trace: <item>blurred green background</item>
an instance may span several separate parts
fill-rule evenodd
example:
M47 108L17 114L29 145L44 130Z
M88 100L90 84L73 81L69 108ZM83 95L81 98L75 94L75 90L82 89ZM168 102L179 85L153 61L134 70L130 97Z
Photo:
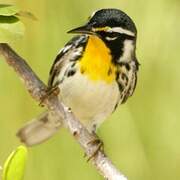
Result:
M180 180L180 62L180 40L179 36L180 32L180 0L153 0L149 1L139 0L136 1L132 0L121 1L113 0L103 0L99 1L95 0L88 1L82 0L77 1L73 0L28 0L24 1L20 0L0 0L0 3L12 3L17 5L23 10L28 10L34 13L38 19L38 21L25 20L26 28L26 34L23 40L11 44L27 61L42 79L47 82L49 69L59 49L70 39L70 35L66 34L68 30L84 23L89 15L95 10L101 8L113 7L121 9L130 15L137 25L138 31L137 57L141 63L137 88L133 97L124 105L120 106L116 112L99 128L98 133L104 142L106 152L119 169L131 180ZM100 180L102 178L91 165L83 157L83 152L66 129L61 129L58 134L48 141L38 146L29 149L29 154L26 173L25 180L59 180L57 179L69 180L73 179L78 180ZM0 63L0 164L2 165L5 159L14 148L20 144L15 135L18 129L29 120L44 110L31 98L14 72L9 68L5 62L1 60Z

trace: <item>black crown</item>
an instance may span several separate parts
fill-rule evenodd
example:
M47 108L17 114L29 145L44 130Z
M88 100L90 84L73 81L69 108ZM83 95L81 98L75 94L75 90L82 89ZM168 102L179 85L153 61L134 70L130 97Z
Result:
M121 27L125 29L129 30L135 33L137 33L137 30L135 25L133 21L127 14L122 11L118 9L102 9L95 12L95 13L90 20L88 24L90 24L94 27L103 27L107 26L112 27Z

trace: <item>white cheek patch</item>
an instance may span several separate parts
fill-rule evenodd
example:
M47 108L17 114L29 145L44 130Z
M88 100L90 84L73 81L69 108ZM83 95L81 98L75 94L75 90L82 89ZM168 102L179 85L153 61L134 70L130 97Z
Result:
M121 63L123 60L123 62L127 62L131 60L132 54L134 50L134 48L135 48L132 40L125 40L124 42L123 53L121 57L120 58Z
M133 36L134 38L135 35L136 34L126 29L124 29L120 27L114 27L112 28L108 31L115 32L128 35L131 36Z

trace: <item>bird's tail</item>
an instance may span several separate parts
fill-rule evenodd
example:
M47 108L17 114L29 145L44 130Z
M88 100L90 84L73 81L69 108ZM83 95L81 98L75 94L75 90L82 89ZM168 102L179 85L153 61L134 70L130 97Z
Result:
M17 135L23 143L24 143L28 146L31 146L42 143L43 142L48 139L56 133L62 125L62 121L54 116L49 112L44 112L38 117L28 123L18 131Z

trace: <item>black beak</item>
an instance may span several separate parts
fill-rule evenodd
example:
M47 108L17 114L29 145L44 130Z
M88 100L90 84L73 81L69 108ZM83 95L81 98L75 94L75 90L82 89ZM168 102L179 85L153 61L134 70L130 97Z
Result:
M84 25L86 26L82 26L71 30L66 33L69 33L82 34L96 35L96 34L89 25Z

